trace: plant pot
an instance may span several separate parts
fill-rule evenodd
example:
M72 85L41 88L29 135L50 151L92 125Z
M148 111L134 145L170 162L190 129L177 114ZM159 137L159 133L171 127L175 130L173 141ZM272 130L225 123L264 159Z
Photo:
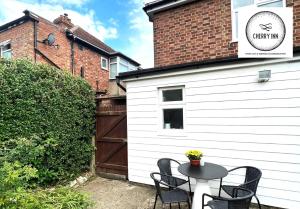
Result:
M191 166L198 167L200 166L200 160L190 160L190 162Z

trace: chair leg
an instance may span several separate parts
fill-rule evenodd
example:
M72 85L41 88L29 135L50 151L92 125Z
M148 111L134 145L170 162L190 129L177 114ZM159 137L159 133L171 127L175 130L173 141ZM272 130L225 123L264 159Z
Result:
M158 194L156 194L155 199L155 201L153 209L155 209L157 200Z
M222 177L220 180L219 193L219 198L221 196L221 192L222 184Z
M255 195L254 197L256 198L259 208L260 209L261 209L261 207L260 202L257 196Z
M188 209L191 209L190 201L189 200L187 201L188 205Z
M190 198L191 196L191 201L193 201L192 192L191 190L190 177L188 177L189 190Z

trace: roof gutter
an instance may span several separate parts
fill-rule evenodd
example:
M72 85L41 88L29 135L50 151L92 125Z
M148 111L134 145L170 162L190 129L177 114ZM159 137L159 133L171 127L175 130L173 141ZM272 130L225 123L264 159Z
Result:
M153 21L153 18L154 14L163 11L168 10L172 8L176 7L189 3L197 1L200 1L198 0L161 0L159 1L151 2L145 5L145 6L143 9L149 17L149 20L152 21Z
M110 53L111 56L119 56L124 58L128 60L132 63L138 66L140 66L140 63L139 63L127 56L120 52L113 52L115 53Z
M128 60L134 64L140 66L140 63L137 62L125 55L120 52L116 52L110 53L107 51L102 49L87 41L75 35L74 35L68 28L66 32L68 37L72 37L75 42L76 38L78 40L81 42L85 43L85 44L89 45L105 54L107 56L119 56L124 58Z
M107 56L111 54L105 50L104 50L89 42L75 35L68 29L66 31L68 37L72 37L74 41L75 39L76 41L76 39L80 41L89 45L105 54Z
M38 22L39 20L39 18L27 10L25 10L24 13L25 15L17 19L7 23L1 26L0 27L0 33L14 27L24 23L29 20L35 21Z

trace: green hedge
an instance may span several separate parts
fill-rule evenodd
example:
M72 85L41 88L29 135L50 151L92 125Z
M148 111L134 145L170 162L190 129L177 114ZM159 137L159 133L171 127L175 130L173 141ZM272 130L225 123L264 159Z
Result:
M92 152L91 139L94 133L95 108L94 93L86 81L80 78L76 78L66 72L44 64L34 64L27 60L6 61L2 60L0 62L0 141L2 145L2 157L9 161L13 161L13 156L22 163L33 165L39 172L39 183L44 184L50 184L61 180L65 180L78 174L82 171L88 168Z
M87 195L78 192L70 188L64 187L60 187L48 189L35 188L32 184L32 180L36 179L38 177L36 169L29 166L22 166L19 162L11 163L4 162L0 169L0 208L3 209L85 209L90 208L93 204Z

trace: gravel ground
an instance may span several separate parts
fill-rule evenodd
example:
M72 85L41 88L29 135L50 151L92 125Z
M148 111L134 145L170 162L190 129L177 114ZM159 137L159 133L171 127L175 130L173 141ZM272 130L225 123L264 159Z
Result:
M94 209L152 209L153 207L155 192L154 188L149 186L143 186L130 183L127 181L117 180L113 180L99 177L95 177L90 179L86 184L78 188L81 191L88 193L91 197L95 204ZM163 208L159 199L156 209L169 208L167 204ZM173 205L171 209L178 209L177 205ZM269 207L263 207L263 209L276 209ZM182 202L182 209L188 208L183 206L185 205ZM254 209L258 207L253 207L250 209Z

